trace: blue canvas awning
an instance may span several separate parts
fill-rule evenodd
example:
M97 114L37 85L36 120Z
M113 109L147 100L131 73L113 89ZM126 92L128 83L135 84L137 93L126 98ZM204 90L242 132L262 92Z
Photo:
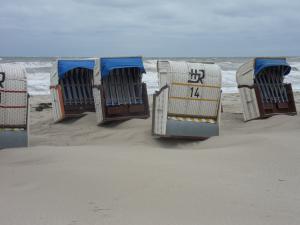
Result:
M93 60L58 60L58 72L59 78L63 78L66 73L67 72L73 69L78 68L82 68L89 69L93 70L95 65L95 61Z
M145 68L144 70L143 62L141 57L132 57L124 58L126 57L123 57L119 58L101 58L101 74L102 78L108 76L110 71L114 70L112 69L127 68L139 68L143 74L144 72L145 74Z
M255 62L255 70L254 75L256 75L262 71L267 68L273 67L273 68L277 67L281 67L283 68L282 72L283 74L281 75L286 75L290 73L291 67L287 62L286 59L279 59L281 58L276 59L272 59L264 58L266 59L261 58L257 58Z

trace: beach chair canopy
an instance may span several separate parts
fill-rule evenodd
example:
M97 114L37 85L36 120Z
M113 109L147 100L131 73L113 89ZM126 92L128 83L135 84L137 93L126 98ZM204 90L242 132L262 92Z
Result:
M126 68L138 68L143 73L145 73L145 68L144 70L143 62L141 57L121 57L119 58L101 58L101 74L102 78L107 77L111 71L115 69Z
M275 73L279 76L283 77L289 74L291 70L291 67L287 62L286 58L282 57L281 58L277 57L276 58L268 57L262 58L264 57L258 57L250 60L246 62L238 68L236 75L236 79L238 86L244 86L242 85L250 86L254 85L254 82L257 77L260 77L265 74L269 77L270 74L274 74Z
M95 65L95 60L58 60L58 72L59 78L64 78L64 77L67 72L76 68L81 68L93 70Z
M255 76L264 70L268 68L281 68L282 74L283 75L287 75L290 73L291 69L290 65L287 63L286 59L280 58L272 58L274 59L268 58L257 58L255 61L255 68L254 74Z

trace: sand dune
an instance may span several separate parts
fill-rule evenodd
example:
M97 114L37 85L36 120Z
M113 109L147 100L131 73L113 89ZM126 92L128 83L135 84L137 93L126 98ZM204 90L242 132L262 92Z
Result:
M31 108L31 147L27 149L0 150L0 224L74 224L192 224L252 224L285 224L300 225L300 116L278 116L263 120L259 120L243 123L238 94L225 94L223 100L224 112L222 116L221 135L204 141L189 141L156 139L151 136L151 120L133 120L102 126L95 126L95 113L88 113L83 117L56 124L52 123L51 112L48 108L40 113ZM49 97L32 97L32 108L40 102L47 102ZM295 94L298 111L300 110L300 93Z

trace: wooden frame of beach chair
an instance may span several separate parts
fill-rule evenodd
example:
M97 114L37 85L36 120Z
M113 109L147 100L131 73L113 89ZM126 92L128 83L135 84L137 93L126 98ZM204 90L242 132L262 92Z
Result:
M294 115L297 113L291 84L284 83L284 77L289 74L291 68L286 61L286 58L262 57L255 58L247 62L240 67L237 72L237 81L243 108L244 120L246 121L259 118L266 118L274 115L281 114Z
M1 64L0 67L0 149L4 148L19 147L28 147L29 131L29 96L27 90L27 82L25 69L19 66L13 66L6 64Z
M110 58L104 58L100 59L100 65L101 71L99 74L95 74L94 81L95 83L93 91L95 100L97 119L98 124L104 123L109 121L124 120L135 118L145 119L149 117L149 105L146 84L142 82L142 75L145 71L143 65L141 57L114 57Z
M60 59L54 64L54 69L51 75L51 84L50 88L52 100L54 121L57 122L69 117L76 117L80 116L85 112L91 112L95 111L95 107L92 86L93 88L93 81L94 77L93 73L96 71L95 67L97 59Z
M153 135L160 137L170 137L194 139L200 139L200 140L219 135L219 126L221 110L221 84L222 80L220 67L212 63L205 63L170 61L158 61L157 65L161 89L155 93L153 97L152 132Z

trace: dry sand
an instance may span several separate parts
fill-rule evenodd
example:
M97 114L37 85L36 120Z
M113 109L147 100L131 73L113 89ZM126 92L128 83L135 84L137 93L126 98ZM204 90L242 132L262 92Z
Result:
M50 108L39 113L31 109L31 147L27 149L12 149L0 151L0 224L7 225L57 224L68 225L110 224L114 225L123 224L175 225L180 224L196 225L201 224L217 224L240 225L245 224L300 225L300 116L277 116L267 119L243 123L238 94L225 94L223 100L224 112L222 116L221 135L204 141L189 141L156 139L151 136L151 120L133 120L102 126L95 126L95 113L89 113L84 117L55 124L52 121ZM30 99L33 108L40 102L49 102L49 96L41 96ZM300 93L296 93L297 107L300 111Z

